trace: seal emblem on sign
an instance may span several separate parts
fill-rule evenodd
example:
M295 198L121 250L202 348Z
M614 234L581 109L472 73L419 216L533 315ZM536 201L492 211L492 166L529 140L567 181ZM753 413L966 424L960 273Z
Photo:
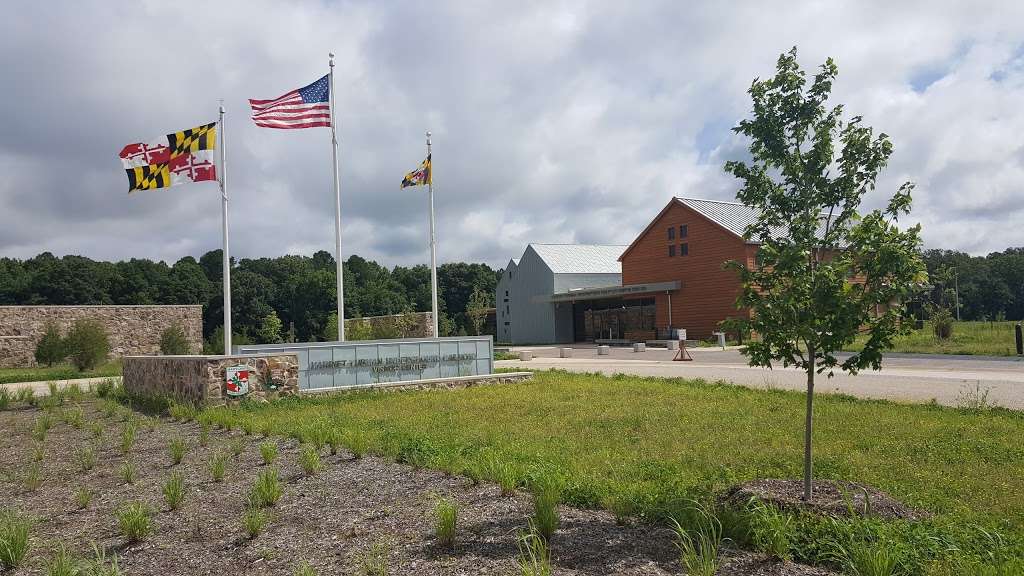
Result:
M226 393L230 396L243 396L249 392L249 387L250 367L245 365L231 366L226 368L225 380L226 384Z

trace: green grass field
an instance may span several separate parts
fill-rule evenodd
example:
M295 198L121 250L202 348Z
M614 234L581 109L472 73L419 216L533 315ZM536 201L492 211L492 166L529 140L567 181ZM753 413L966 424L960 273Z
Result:
M121 376L121 361L115 361L104 364L91 371L79 372L72 366L68 364L56 365L52 367L17 368L0 368L0 384L22 382L29 382L50 381L83 378Z
M892 348L892 352L1007 356L1016 355L1014 328L1015 322L954 322L952 337L947 340L940 340L935 336L930 323L926 323L923 329L914 331L907 335L896 339ZM859 350L866 338L860 337L848 350Z
M762 477L798 478L801 474L803 394L692 381L540 372L527 384L473 388L454 392L367 393L317 398L288 399L270 404L205 410L200 417L215 423L310 439L337 433L366 445L370 451L418 465L526 485L538 475L556 475L562 480L565 501L576 506L603 507L658 522L680 513L691 499L708 499L735 482ZM908 405L819 394L816 409L815 455L816 477L864 482L885 490L906 503L936 513L936 518L920 525L897 523L860 525L855 529L902 545L911 574L921 574L928 561L943 557L951 547L963 551L987 548L988 534L1002 534L1010 551L1024 552L1024 443L1024 414L1005 410L972 411L928 405ZM828 562L816 540L837 527L809 519L799 522L796 540L805 544L796 558L809 562Z

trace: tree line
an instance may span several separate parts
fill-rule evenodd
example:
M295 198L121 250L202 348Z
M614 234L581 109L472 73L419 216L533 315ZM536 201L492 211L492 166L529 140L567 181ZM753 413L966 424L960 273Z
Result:
M952 317L956 317L956 300L959 293L960 319L965 320L989 321L1024 320L1024 246L991 253L985 256L972 256L963 252L949 250L931 249L923 251L922 256L929 273L930 292L927 296L931 304L949 310Z
M222 289L222 252L218 249L203 254L198 260L189 255L172 264L140 258L108 263L70 254L59 258L48 252L28 259L0 258L0 305L180 304L202 304L204 338L214 344L222 333L223 306ZM232 330L244 340L261 343L286 340L305 341L324 340L336 306L336 269L334 257L324 250L309 256L291 255L267 258L232 260ZM431 311L430 269L425 265L388 268L353 254L344 262L345 318L352 318ZM438 266L439 308L439 331L444 335L480 333L479 308L483 305L492 307L497 280L501 272L485 264L456 262Z

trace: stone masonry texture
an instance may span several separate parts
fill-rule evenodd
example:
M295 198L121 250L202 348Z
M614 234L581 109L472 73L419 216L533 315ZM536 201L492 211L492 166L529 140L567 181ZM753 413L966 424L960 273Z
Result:
M227 395L225 375L228 367L245 366L249 368L249 392L243 397L249 400L266 401L298 393L298 357L294 354L269 354L264 355L206 356L127 356L123 362L123 385L129 394L146 397L168 397L198 405L220 405L236 403L241 399Z
M198 305L94 305L90 306L0 306L0 367L30 367L36 365L34 354L37 343L44 334L47 323L52 321L57 325L62 334L66 334L77 319L92 319L101 323L107 330L111 348L109 357L113 359L131 355L159 354L160 337L164 330L176 324L183 329L192 352L200 352L202 348L202 307Z

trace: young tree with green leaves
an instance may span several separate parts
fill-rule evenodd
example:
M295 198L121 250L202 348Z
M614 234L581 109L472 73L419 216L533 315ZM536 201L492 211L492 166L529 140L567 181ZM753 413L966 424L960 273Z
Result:
M37 364L51 366L62 361L66 358L67 354L65 343L60 333L59 328L53 321L46 323L44 335L37 344L35 352L35 359Z
M473 331L473 335L480 335L487 318L488 310L493 307L493 292L485 292L475 287L467 303L466 313Z
M751 312L742 324L758 336L744 349L751 365L771 368L774 362L803 369L807 374L804 465L804 500L812 497L812 450L813 399L816 374L831 377L836 369L855 374L864 368L880 369L883 351L910 326L901 322L902 299L928 278L920 254L920 225L901 230L896 222L910 211L912 183L902 184L883 210L859 213L864 196L875 188L877 177L893 151L886 133L875 135L858 115L844 122L842 106L829 107L827 103L838 68L829 58L809 84L798 64L796 48L779 56L775 78L754 81L749 91L753 101L753 118L742 120L734 131L749 138L751 161L727 161L725 169L743 182L737 200L758 210L757 220L746 228L745 238L760 245L753 266L733 261L727 265L739 272L743 288L736 305ZM863 350L841 361L835 354L862 332L868 335Z

